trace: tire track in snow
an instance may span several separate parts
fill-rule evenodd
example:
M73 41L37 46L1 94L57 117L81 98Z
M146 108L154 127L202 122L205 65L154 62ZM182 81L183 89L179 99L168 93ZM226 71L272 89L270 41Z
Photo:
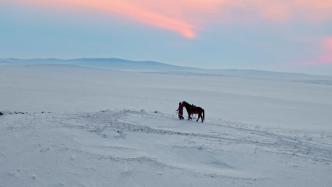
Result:
M156 134L163 135L180 136L198 138L208 139L215 141L225 142L239 144L248 144L273 149L265 151L273 152L277 154L283 154L305 158L308 158L314 161L332 163L332 148L328 146L322 147L320 144L308 142L297 137L287 136L266 131L240 127L238 126L254 126L248 124L232 121L222 121L221 124L209 123L203 124L207 126L219 126L223 128L230 128L238 132L229 135L232 135L227 137L218 134L216 135L199 133L187 132L157 128L153 128L149 126L139 125L131 122L127 122L123 119L125 116L136 115L140 115L141 117L154 118L165 120L170 120L169 117L162 114L158 116L144 112L126 110L116 113L115 117L110 125L104 126L106 127L137 133ZM242 136L234 137L234 135L238 135L240 131Z
M219 132L213 134L209 133L201 133L189 132L159 128L155 128L145 125L139 125L134 122L128 122L126 118L136 115L142 118L147 118L161 120L167 120L174 124L174 119L170 118L166 115L160 113L156 114L151 114L144 111L134 111L126 110L115 112L106 110L94 113L74 114L69 117L65 115L63 117L68 120L61 119L58 123L69 128L79 128L84 129L102 136L105 129L113 129L114 132L126 132L163 135L188 137L193 138L207 139L210 141L237 144L243 144L254 145L263 148L262 151L271 152L277 154L282 154L304 158L308 158L314 161L332 163L332 148L329 146L322 146L319 144L306 141L296 137L283 135L261 130L252 129L243 127L244 126L254 126L240 122L220 120L222 121L219 123L207 123L203 124L208 128L211 126L218 127L226 129L222 134ZM227 129L235 130L235 133L227 133Z

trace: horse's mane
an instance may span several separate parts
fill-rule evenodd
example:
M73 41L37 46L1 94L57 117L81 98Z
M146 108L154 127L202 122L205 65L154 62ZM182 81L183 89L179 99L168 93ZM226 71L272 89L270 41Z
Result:
M192 108L194 108L198 107L185 101L182 102L182 103L185 108L189 110Z
M189 103L185 101L181 102L184 104L182 105L185 105L193 107L197 107L197 106Z

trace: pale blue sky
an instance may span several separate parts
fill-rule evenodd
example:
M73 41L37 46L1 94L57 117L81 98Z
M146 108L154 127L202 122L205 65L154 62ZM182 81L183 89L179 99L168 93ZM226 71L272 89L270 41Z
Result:
M243 68L321 74L332 74L332 62L322 64L310 63L319 59L324 52L322 45L323 40L332 36L332 21L316 22L308 22L304 20L288 22L271 22L267 20L260 20L231 23L216 22L199 29L196 39L188 39L181 36L177 33L162 29L114 15L85 10L43 9L45 8L20 6L8 3L0 4L0 58L38 58L42 57L69 58L96 57L117 57L134 60L153 60L173 64L198 67L213 68Z

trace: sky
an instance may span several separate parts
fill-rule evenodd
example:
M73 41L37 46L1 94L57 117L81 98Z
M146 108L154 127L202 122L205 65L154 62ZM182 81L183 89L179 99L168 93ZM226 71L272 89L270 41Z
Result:
M252 69L332 75L332 0L0 0L0 58L73 58L96 57L105 58L112 57L136 60L153 60L171 64L216 69Z

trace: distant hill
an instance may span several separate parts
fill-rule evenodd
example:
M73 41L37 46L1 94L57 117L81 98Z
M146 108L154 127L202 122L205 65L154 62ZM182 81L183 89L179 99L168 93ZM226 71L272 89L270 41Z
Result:
M91 68L109 70L139 72L155 73L174 74L190 74L212 76L227 76L247 78L269 79L282 80L298 81L315 84L325 84L332 85L332 77L328 76L320 76L297 73L278 72L249 69L206 69L189 67L173 65L154 61L136 61L117 58L87 58L67 59L47 58L25 59L8 58L10 59L0 59L0 65L22 65L26 67L47 67L52 68L56 67L75 68L79 67L84 68Z
M37 59L17 59L11 58L13 59L0 59L0 64L11 64L13 65L18 64L30 66L49 65L72 65L84 67L97 68L116 70L127 71L155 72L197 72L201 69L188 67L172 65L153 61L138 61L128 60L117 58L89 58L67 59L57 59L53 58Z

